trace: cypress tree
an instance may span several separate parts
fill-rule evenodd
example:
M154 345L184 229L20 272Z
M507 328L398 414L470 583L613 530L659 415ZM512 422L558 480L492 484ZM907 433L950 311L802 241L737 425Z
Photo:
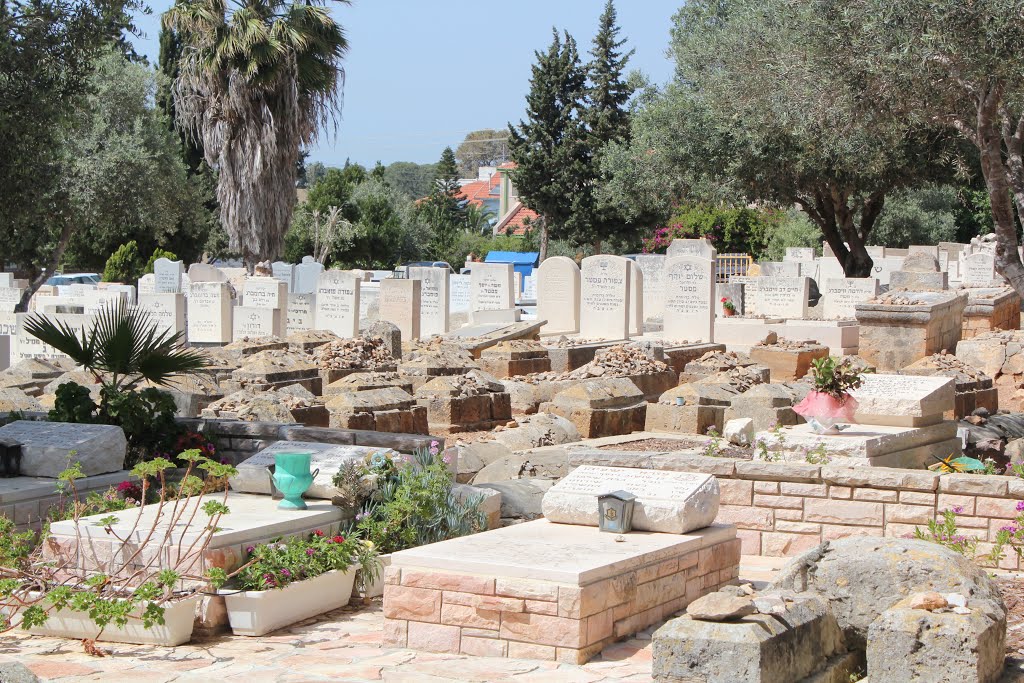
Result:
M434 187L431 193L420 205L420 213L432 230L432 236L428 249L433 258L439 259L446 258L453 250L459 234L464 231L466 223L463 203L459 195L458 168L454 153L451 147L446 147L437 166Z

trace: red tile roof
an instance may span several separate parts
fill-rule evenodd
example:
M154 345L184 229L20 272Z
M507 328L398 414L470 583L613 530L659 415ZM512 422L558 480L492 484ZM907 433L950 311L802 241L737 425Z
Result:
M462 186L459 191L460 198L464 199L470 204L481 206L484 200L488 199L490 189L490 185L488 181L474 181Z
M528 227L535 223L539 218L538 214L521 203L517 202L508 213L497 225L495 229L495 234L509 234L517 236L521 236L525 234Z

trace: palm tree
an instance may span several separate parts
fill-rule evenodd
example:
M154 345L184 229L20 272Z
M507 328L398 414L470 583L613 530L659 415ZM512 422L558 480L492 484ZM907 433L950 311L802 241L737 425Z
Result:
M25 323L25 330L39 340L65 354L88 371L112 394L133 388L142 381L148 381L159 386L167 386L176 375L196 372L208 365L209 361L202 352L181 348L182 332L159 331L148 311L120 302L99 311L88 330L76 331L63 322L56 322L40 314L33 314Z
M465 217L468 231L473 234L482 235L487 235L491 233L495 216L494 212L481 205L468 204L465 208Z
M183 48L173 90L177 124L201 141L207 163L217 171L217 192L222 224L230 238L230 248L240 253L247 264L280 256L296 200L297 164L301 148L314 143L321 128L337 122L344 76L341 62L349 46L342 27L332 19L325 0L179 0L163 17L165 28L179 34Z

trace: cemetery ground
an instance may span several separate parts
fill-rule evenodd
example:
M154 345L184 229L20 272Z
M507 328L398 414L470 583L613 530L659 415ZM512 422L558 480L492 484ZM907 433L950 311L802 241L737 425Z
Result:
M99 681L125 674L156 680L317 680L788 681L1017 680L1024 660L1024 364L1021 301L992 271L990 242L875 251L877 278L843 279L833 255L796 250L781 262L756 264L723 280L714 247L704 240L675 240L664 255L553 258L524 273L505 263L472 264L466 275L429 267L400 273L328 270L316 262L261 264L256 273L162 260L136 285L75 286L36 294L29 314L13 313L0 343L10 366L0 371L0 547L3 614L8 618L0 675ZM167 334L138 355L122 340L150 324ZM22 284L6 276L4 284L13 301Z

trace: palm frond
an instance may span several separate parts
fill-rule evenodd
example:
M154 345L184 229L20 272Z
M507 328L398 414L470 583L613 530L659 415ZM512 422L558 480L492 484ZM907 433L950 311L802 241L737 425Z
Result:
M88 368L95 360L95 346L91 344L84 330L77 331L62 321L55 321L43 315L36 313L30 316L24 323L24 330L44 343L67 355L77 364Z

